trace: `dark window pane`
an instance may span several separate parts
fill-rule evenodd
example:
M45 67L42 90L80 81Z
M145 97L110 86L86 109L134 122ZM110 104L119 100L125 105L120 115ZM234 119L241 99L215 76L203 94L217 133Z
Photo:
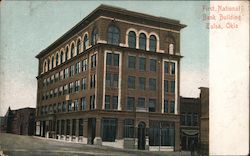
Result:
M134 120L132 119L125 119L124 122L124 138L134 138Z
M149 44L150 51L156 51L156 42L157 44L156 37L153 35L151 35L150 38L150 46Z
M137 106L141 108L145 108L145 98L138 98L138 105Z
M152 78L150 78L149 81L149 88L151 91L155 91L156 89L156 79Z
M136 48L136 36L135 32L131 31L130 31L128 35L128 44L130 48Z
M113 96L112 99L112 109L117 110L118 108L118 96Z
M105 118L107 119L102 119L102 141L107 141L114 142L116 138L117 124L117 120L115 119Z
M108 65L112 65L112 53L107 53L106 64Z
M108 30L108 43L110 44L119 45L120 36L120 32L118 28L115 26L113 25L109 27Z
M139 36L139 48L143 50L146 50L146 35L143 33L142 32Z
M146 78L142 77L140 77L139 80L139 86L140 90L145 90L146 86L145 88L146 84Z
M154 59L150 59L150 71L154 71L155 73L157 66L157 61Z
M119 66L119 54L114 54L114 66Z
M139 60L139 70L144 71L146 70L146 58L140 57Z
M134 97L127 97L127 101L126 110L133 110L134 109L135 99Z
M105 108L106 110L110 110L110 97L111 96L107 95L105 97Z
M133 76L128 76L128 88L133 89L135 89L135 77Z
M136 57L134 56L129 56L128 59L128 68L133 69L137 68L136 67Z

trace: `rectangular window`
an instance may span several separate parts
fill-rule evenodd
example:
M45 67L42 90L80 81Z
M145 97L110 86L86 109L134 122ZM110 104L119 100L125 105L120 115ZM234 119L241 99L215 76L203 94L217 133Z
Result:
M79 110L79 103L77 98L75 101L74 99L74 110L77 111Z
M113 96L112 99L112 108L113 110L117 110L118 108L118 96Z
M133 89L135 89L135 77L133 76L128 76L128 88Z
M181 115L181 125L186 125L186 115L187 114L183 113Z
M164 73L166 74L170 73L169 72L168 62L164 62Z
M133 69L137 68L136 67L136 57L134 56L128 56L128 68Z
M156 89L156 79L152 78L149 78L149 88L151 91L155 91Z
M124 122L124 138L134 138L134 120L132 119L125 119Z
M82 71L86 71L88 66L88 63L87 59L84 59L82 62Z
M126 110L134 110L135 100L135 98L133 97L127 97L127 101Z
M69 77L68 68L64 69L64 79L65 79Z
M139 77L139 86L140 90L145 90L146 88L146 78L142 77Z
M174 93L175 93L175 81L171 81L171 92Z
M75 81L75 90L76 92L80 90L80 80L76 80L78 81Z
M175 111L175 101L171 101L171 107L170 105L171 109L171 111L170 109L171 113L174 113Z
M105 110L110 110L110 96L109 95L105 95Z
M156 110L156 99L149 99L149 103L148 108L149 106L148 110L149 108L149 112L155 112Z
M72 100L69 100L68 103L68 112L71 112L72 110Z
M142 71L146 71L146 58L142 57L140 57L139 60L139 70Z
M54 96L55 98L58 94L58 88L55 88L54 91Z
M168 92L168 80L164 80L164 92Z
M95 88L96 79L96 75L95 74L91 75L91 77L90 88Z
M119 54L113 54L114 58L114 66L119 66Z
M175 73L175 63L171 63L171 74L174 75Z
M140 98L142 97L138 98L138 103L137 107L144 108L145 108L145 98Z
M117 121L116 119L106 118L107 119L102 119L102 126L103 132L102 137L102 141L105 141L114 142L116 138L117 125Z
M82 90L85 91L87 87L86 81L87 83L86 78L83 78L82 81Z
M193 116L193 126L198 126L198 113L194 113Z
M72 81L69 85L69 93L73 93L74 85L74 83Z
M86 99L87 98L83 97L81 99L81 110L85 110L86 108Z
M56 134L59 134L59 128L60 130L59 124L60 126L60 120L58 120L56 121L57 125Z
M113 74L113 86L114 88L118 88L118 78L119 80L118 74Z
M95 95L91 95L93 96L90 96L90 110L94 110L95 108Z
M60 73L60 78L58 79L63 80L64 78L64 70L61 70Z
M70 76L73 76L74 74L74 65L70 66Z
M51 77L47 78L47 85L46 83L47 87L50 83L50 78Z
M95 54L91 56L91 68L95 68L96 66L96 54Z
M53 96L53 90L50 90L50 98L54 97Z
M168 113L168 100L164 99L164 113Z
M55 81L56 83L59 79L59 73L56 73L55 76Z
M53 84L54 82L54 74L53 76L52 74L50 83Z
M153 59L150 59L150 71L156 72L157 66L157 60Z
M187 115L187 126L191 126L192 124L192 115L193 114L189 113Z
M75 66L75 74L76 74L80 73L80 62L77 62Z
M62 107L62 111L65 112L66 112L66 101L63 101Z
M63 92L64 95L68 94L68 85L65 85L63 89L64 89Z
M111 87L111 73L106 73L106 85L105 83L106 87Z
M107 53L106 62L107 65L112 65L112 53Z
M60 86L58 94L58 96L61 96L63 92L63 86Z
M62 111L62 107L61 103L58 103L57 108L58 112L61 112Z
M83 119L79 119L79 127L78 125L79 131L79 136L83 136L83 128L84 124L83 126L84 122L83 124Z

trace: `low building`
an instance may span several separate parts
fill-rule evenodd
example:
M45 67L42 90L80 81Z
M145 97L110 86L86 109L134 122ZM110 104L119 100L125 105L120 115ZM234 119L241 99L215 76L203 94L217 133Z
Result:
M201 108L200 127L200 139L199 137L200 145L200 153L203 155L208 155L209 151L209 88L204 87L200 87L200 102Z
M197 147L198 143L199 132L199 128L200 108L200 99L198 98L181 97L180 100L180 106L181 120L180 124L181 124L180 128L181 132L180 134L181 138L181 146L182 150L191 150L191 148L193 148Z
M1 132L17 134L22 135L32 135L34 134L35 122L35 108L29 108L29 107L16 110L11 110L10 107L9 108L5 115L3 119L3 124L1 128Z

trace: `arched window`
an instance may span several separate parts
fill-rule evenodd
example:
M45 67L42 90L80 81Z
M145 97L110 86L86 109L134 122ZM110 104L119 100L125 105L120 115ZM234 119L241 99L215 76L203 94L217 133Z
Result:
M76 54L78 55L80 53L81 47L81 41L79 40L77 41L77 45Z
M128 35L128 44L130 48L136 48L136 33L134 31L130 31Z
M150 51L156 51L156 43L157 43L155 35L151 35L150 37L150 41L149 46Z
M84 39L84 45L83 49L86 50L88 46L89 42L87 34L85 34Z
M51 61L52 67L53 69L54 67L54 56L53 56Z
M143 33L142 32L139 36L139 48L143 50L146 50L146 35Z
M67 61L69 56L68 54L69 52L69 48L67 46L65 53L65 61Z
M92 32L92 37L91 44L94 45L97 43L98 33L98 32L97 28L94 28Z
M172 43L170 44L169 45L169 54L174 54L174 44Z
M71 46L71 58L75 57L74 56L75 46L73 43Z
M47 71L50 70L50 59L48 59L48 67Z
M109 25L108 32L108 43L110 44L119 45L120 41L120 32L118 28L119 27L117 27L113 25L111 25L110 27Z
M56 57L56 65L57 67L59 60L59 56L57 52Z
M60 56L60 63L63 63L63 51L61 51Z

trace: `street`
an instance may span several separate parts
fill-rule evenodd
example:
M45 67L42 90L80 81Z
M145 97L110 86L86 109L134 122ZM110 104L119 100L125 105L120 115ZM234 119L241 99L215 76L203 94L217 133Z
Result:
M109 147L92 145L88 145L79 143L66 142L49 139L41 138L33 136L24 136L4 133L0 133L0 156L1 156L1 151L3 151L4 155L7 156L45 156L43 155L50 156L83 156L87 155L116 156L135 156L139 155L144 156L162 156L160 155L169 156L188 156L191 154L188 152L154 152L134 150L128 150L120 149Z

